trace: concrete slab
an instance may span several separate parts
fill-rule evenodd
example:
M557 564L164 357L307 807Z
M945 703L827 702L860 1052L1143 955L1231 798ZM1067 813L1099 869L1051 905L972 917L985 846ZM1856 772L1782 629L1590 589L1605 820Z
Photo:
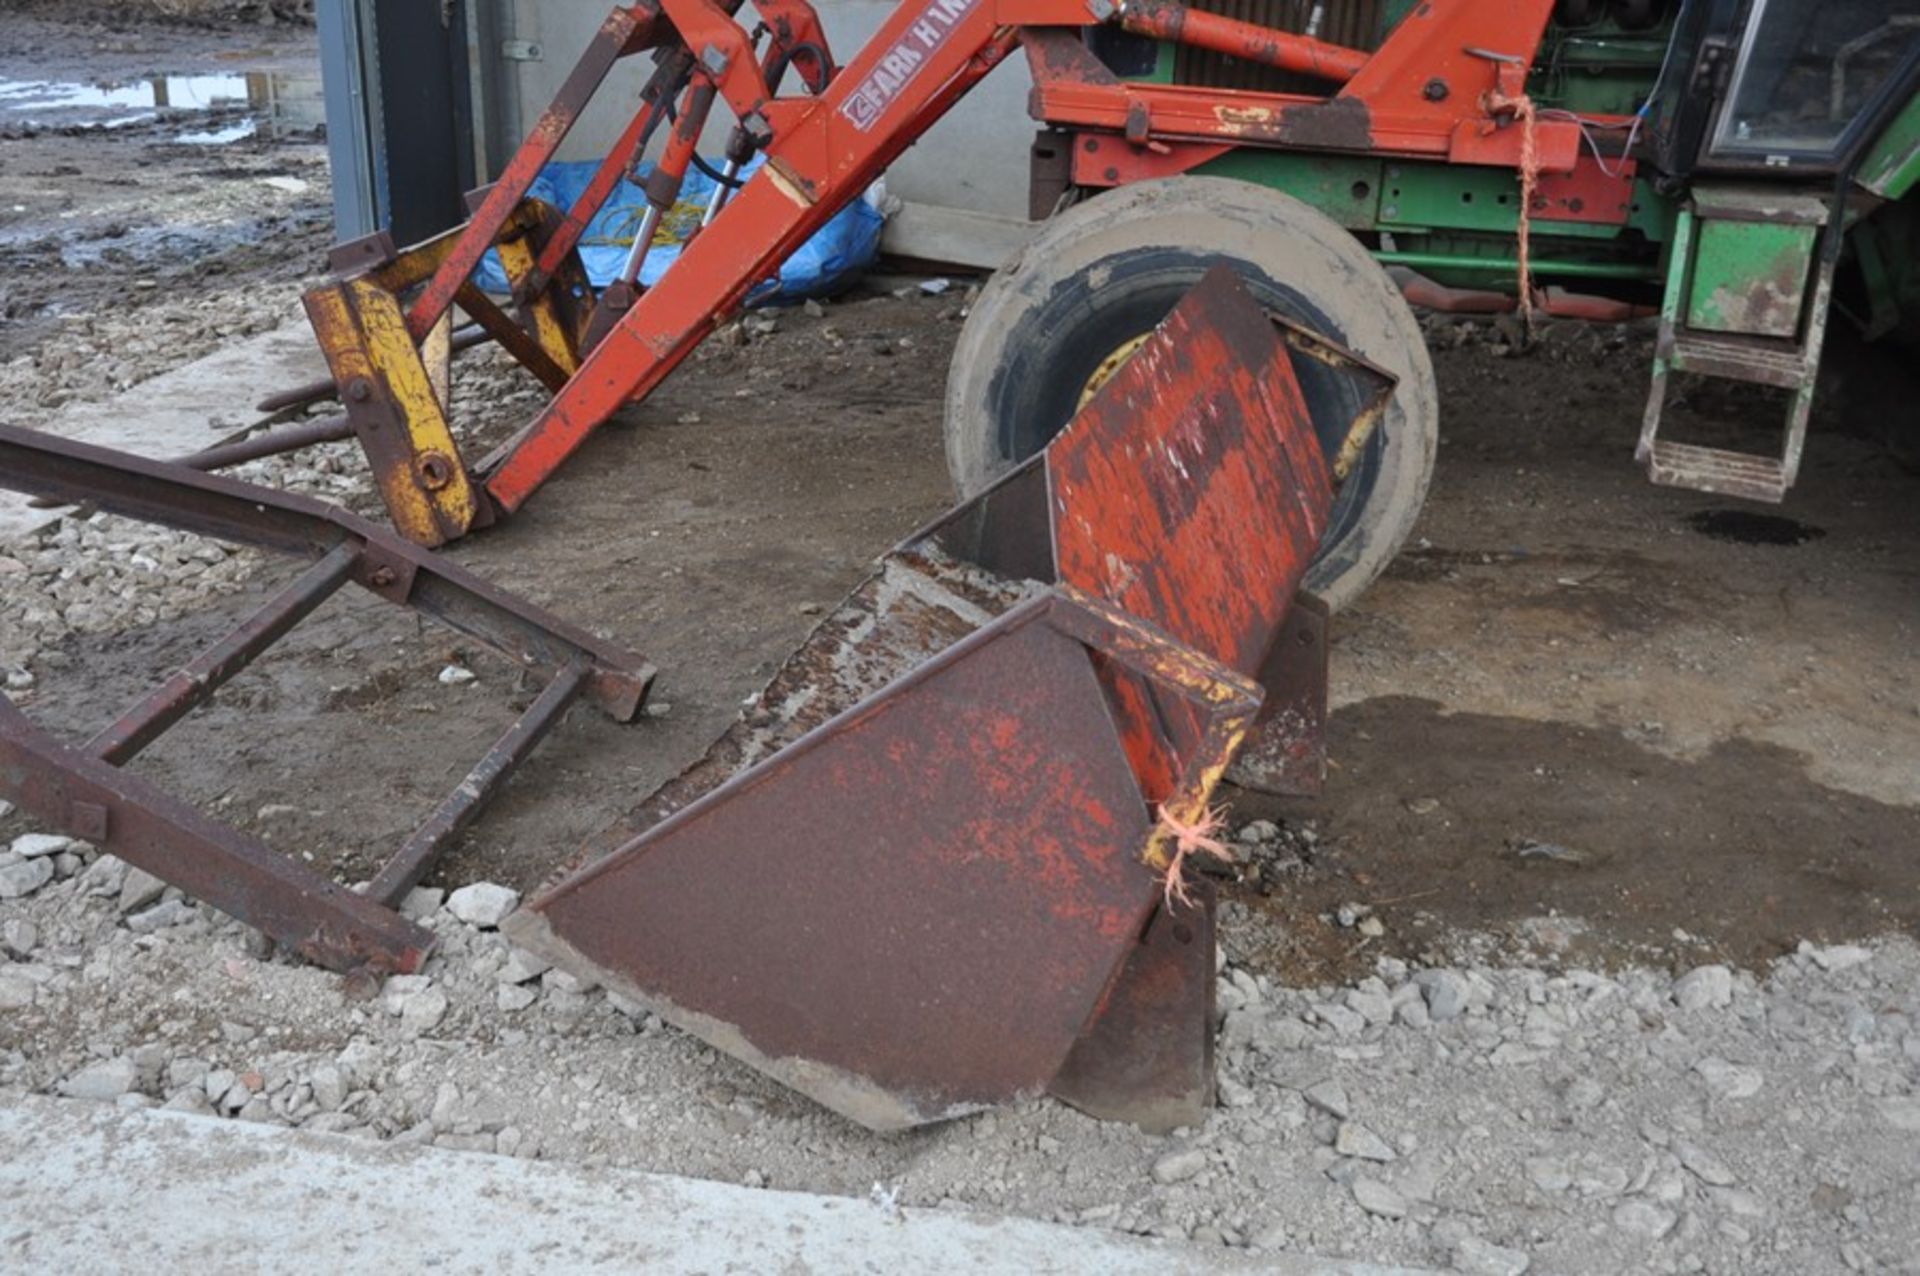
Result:
M1140 1239L1028 1220L885 1207L872 1201L746 1188L700 1180L397 1145L180 1114L29 1097L0 1110L0 1264L10 1270L114 1273L339 1272L344 1270L645 1273L872 1272L1133 1276L1269 1273L1279 1276L1417 1276L1407 1269L1268 1252L1257 1255Z
M1040 225L1022 219L982 212L907 201L889 217L882 236L882 250L888 254L927 262L989 270L998 269L1035 235Z
M252 406L269 393L309 382L326 375L326 366L305 322L291 322L271 331L242 339L197 360L150 379L107 401L69 404L37 427L51 434L162 459L189 454L240 434L265 419ZM62 518L65 509L35 509L25 495L0 491L0 545L38 531Z

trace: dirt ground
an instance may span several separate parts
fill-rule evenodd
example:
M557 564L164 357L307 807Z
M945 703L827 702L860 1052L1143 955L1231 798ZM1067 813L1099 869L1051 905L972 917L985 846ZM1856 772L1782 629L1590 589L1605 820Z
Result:
M1806 532L1761 542L1726 501L1648 486L1630 461L1650 347L1645 332L1557 326L1526 351L1489 325L1433 324L1445 415L1438 478L1414 546L1334 629L1333 773L1322 799L1284 804L1237 798L1238 817L1275 816L1312 836L1286 874L1232 888L1247 929L1227 940L1282 983L1349 975L1386 953L1418 957L1465 933L1568 954L1759 964L1795 943L1920 929L1920 689L1914 680L1920 533L1910 510L1916 487L1865 429L1885 402L1842 378L1824 387L1802 480L1781 513ZM771 332L712 342L653 399L601 434L516 519L454 550L459 560L640 651L662 667L654 717L624 728L577 709L434 877L445 885L485 878L527 888L699 752L872 559L948 501L939 434L941 388L965 299L880 284L811 312L780 311ZM141 770L351 880L368 872L532 696L503 670L370 601L339 600L140 762ZM224 147L180 144L172 118L111 129L24 127L0 113L4 306L0 359L43 361L56 353L61 316L199 291L285 294L320 267L327 223L322 152L312 133L260 134ZM300 39L21 25L0 38L0 79L300 67ZM189 619L42 651L31 711L64 731L92 727L240 615L251 594ZM539 398L485 352L461 364L475 450L524 421ZM1764 447L1774 405L1701 390L1680 415ZM1370 939L1334 919L1343 903L1375 909L1386 934ZM451 660L471 660L479 680L450 688L434 676ZM74 256L100 239L131 242L127 258ZM188 244L161 227L220 227Z
M283 25L296 28L311 28L314 20L314 0L10 0L10 7L18 12L67 24L81 24L118 32L137 32L144 37L156 28L204 29L227 33L238 27Z
M67 25L15 17L0 23L0 334L0 364L57 343L63 319L105 314L156 317L183 298L246 291L301 278L322 267L331 235L318 74L310 35L269 28L217 36L150 25ZM172 106L134 106L160 97ZM102 382L115 380L113 368L100 369ZM227 131L250 134L220 142Z

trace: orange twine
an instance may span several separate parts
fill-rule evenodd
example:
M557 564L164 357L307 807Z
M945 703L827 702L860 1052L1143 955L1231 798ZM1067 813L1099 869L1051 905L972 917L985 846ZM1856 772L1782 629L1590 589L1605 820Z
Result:
M1510 98L1496 90L1489 97L1488 104L1493 111L1511 110L1522 127L1520 167L1522 201L1517 228L1519 304L1529 339L1534 335L1533 295L1530 260L1530 224L1540 168L1535 132L1536 108L1530 96L1523 92Z
M1188 824L1175 815L1163 804L1159 811L1159 828L1174 838L1174 852L1163 879L1163 889L1166 906L1170 911L1175 902L1190 906L1192 901L1184 885L1184 865L1189 854L1203 853L1230 863L1234 857L1224 844L1214 836L1223 826L1223 811L1219 808L1204 809L1196 820Z

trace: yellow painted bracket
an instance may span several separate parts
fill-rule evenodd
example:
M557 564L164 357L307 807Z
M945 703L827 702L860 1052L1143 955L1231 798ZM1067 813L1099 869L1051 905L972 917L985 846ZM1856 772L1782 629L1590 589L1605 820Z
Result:
M407 327L404 294L431 278L459 242L464 226L400 252L371 246L375 259L309 291L303 299L310 321L397 531L419 544L435 547L491 522L493 511L462 458L450 425L445 333L431 334L425 349L415 344ZM557 211L529 199L504 224L494 244L516 302L512 316L469 283L455 303L552 392L557 392L579 367L581 346L595 298L576 252L535 292L528 285L542 244L558 222Z
M310 291L304 299L307 312L397 531L414 542L431 547L459 537L476 525L481 497L470 480L420 351L413 345L398 298L364 277L330 283Z

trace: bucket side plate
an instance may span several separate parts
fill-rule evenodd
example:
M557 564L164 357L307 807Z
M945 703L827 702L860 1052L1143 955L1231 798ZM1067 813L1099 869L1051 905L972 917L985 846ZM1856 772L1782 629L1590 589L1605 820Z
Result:
M1058 579L1117 605L1242 674L1259 670L1326 528L1333 497L1332 479L1287 353L1272 321L1228 268L1219 265L1195 286L1046 452Z
M1036 619L1046 609L1029 605L1007 616L531 904L515 936L576 970L584 969L692 1033L871 1129L901 1129L1044 1092L1131 950L1155 901L1157 884L1138 858L1151 826L1083 644Z

